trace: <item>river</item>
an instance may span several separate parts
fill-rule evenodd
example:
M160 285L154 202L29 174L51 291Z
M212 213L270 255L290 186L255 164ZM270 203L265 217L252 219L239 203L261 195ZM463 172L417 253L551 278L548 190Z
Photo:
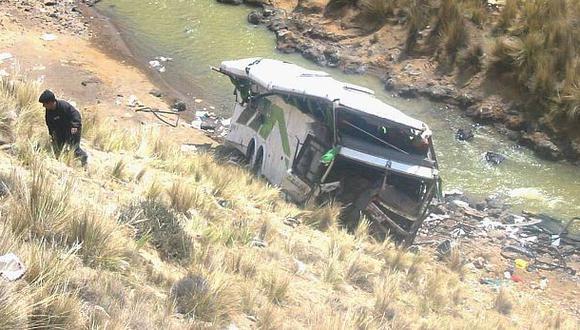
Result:
M568 164L548 162L536 158L529 150L521 148L497 133L491 127L476 127L474 140L468 143L455 141L454 133L457 129L472 125L471 120L463 117L458 110L451 110L442 105L419 100L405 100L391 96L385 92L379 80L370 76L350 76L333 69L320 68L297 55L280 54L275 48L275 36L263 27L256 27L245 22L251 7L222 5L213 0L163 0L153 1L131 0L103 0L98 5L98 9L115 23L132 52L142 61L144 66L157 56L172 57L172 61L164 63L167 70L161 74L164 80L190 97L200 98L214 106L217 113L227 116L231 106L233 88L228 79L210 70L210 66L217 66L223 60L259 56L286 60L310 68L320 69L330 72L335 78L364 86L373 89L382 100L427 123L433 131L445 190L458 189L478 198L496 195L506 199L517 210L527 210L546 213L562 219L580 215L580 168ZM505 155L509 159L499 166L488 165L482 158L486 151L494 151Z

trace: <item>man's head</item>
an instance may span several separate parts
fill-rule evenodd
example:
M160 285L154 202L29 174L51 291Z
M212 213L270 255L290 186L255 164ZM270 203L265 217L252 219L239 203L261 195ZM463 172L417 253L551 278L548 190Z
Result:
M39 102L43 104L43 107L47 110L55 110L56 108L56 98L54 94L54 93L49 90L45 90L40 96L39 98Z

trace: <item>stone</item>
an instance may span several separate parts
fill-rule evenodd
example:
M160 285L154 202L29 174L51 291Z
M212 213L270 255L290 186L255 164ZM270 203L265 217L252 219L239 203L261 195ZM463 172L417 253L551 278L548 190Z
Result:
M149 94L154 96L160 98L164 95L163 94L160 90L154 89L150 91Z
M526 124L524 119L521 116L517 115L508 115L505 120L505 124L508 129L517 131L522 130L524 129Z
M401 97L409 99L410 98L415 98L418 96L417 89L416 87L412 86L401 86L398 91L398 95Z
M172 109L174 109L179 112L182 112L187 110L187 106L186 103L180 100L176 100L172 106Z
M502 163L506 160L506 157L498 153L487 151L484 157L487 162L493 165L498 165Z
M243 0L217 0L219 3L231 5L239 5L243 4Z
M455 135L456 139L460 141L469 141L473 139L474 137L473 131L469 128L464 128L466 129L461 128L459 129L458 129Z
M539 157L550 160L560 160L563 156L562 152L559 147L550 140L546 133L540 132L533 132L521 136L518 143L524 146L527 146L534 150Z
M260 24L262 20L262 16L259 12L254 10L249 13L247 17L247 21L251 24L258 25Z

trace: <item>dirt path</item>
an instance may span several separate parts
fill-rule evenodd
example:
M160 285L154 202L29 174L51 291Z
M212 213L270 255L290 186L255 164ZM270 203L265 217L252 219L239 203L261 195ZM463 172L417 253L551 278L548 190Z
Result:
M121 125L131 126L141 123L161 123L151 114L137 113L128 104L130 99L135 98L144 106L166 110L170 108L168 101L152 95L150 91L162 91L141 70L103 51L103 47L97 47L95 43L89 40L88 35L83 33L53 33L55 24L39 25L29 18L27 12L15 11L9 4L0 4L0 25L4 31L0 36L0 53L9 53L11 57L0 62L0 69L7 73L15 72L40 82L42 88L53 90L59 98L74 101L81 112L96 112L100 116L112 118ZM189 127L189 124L182 120L179 128L168 130L172 138L184 143L204 144L205 143L215 143L202 132ZM53 34L56 40L47 41L41 37L46 34Z

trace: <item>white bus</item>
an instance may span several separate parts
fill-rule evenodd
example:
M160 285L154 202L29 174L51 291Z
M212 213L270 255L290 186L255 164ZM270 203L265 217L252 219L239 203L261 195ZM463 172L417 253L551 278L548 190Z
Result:
M427 213L428 207L439 185L438 168L430 131L426 124L409 116L377 99L372 91L366 88L337 81L325 72L308 70L293 64L272 59L251 58L223 62L215 70L229 76L235 87L235 101L230 129L225 142L245 154L253 171L281 189L293 201L301 204L313 199L318 201L331 197L346 205L342 218L350 226L355 226L362 213L369 219L376 234L382 235L389 234L402 244L411 244Z

